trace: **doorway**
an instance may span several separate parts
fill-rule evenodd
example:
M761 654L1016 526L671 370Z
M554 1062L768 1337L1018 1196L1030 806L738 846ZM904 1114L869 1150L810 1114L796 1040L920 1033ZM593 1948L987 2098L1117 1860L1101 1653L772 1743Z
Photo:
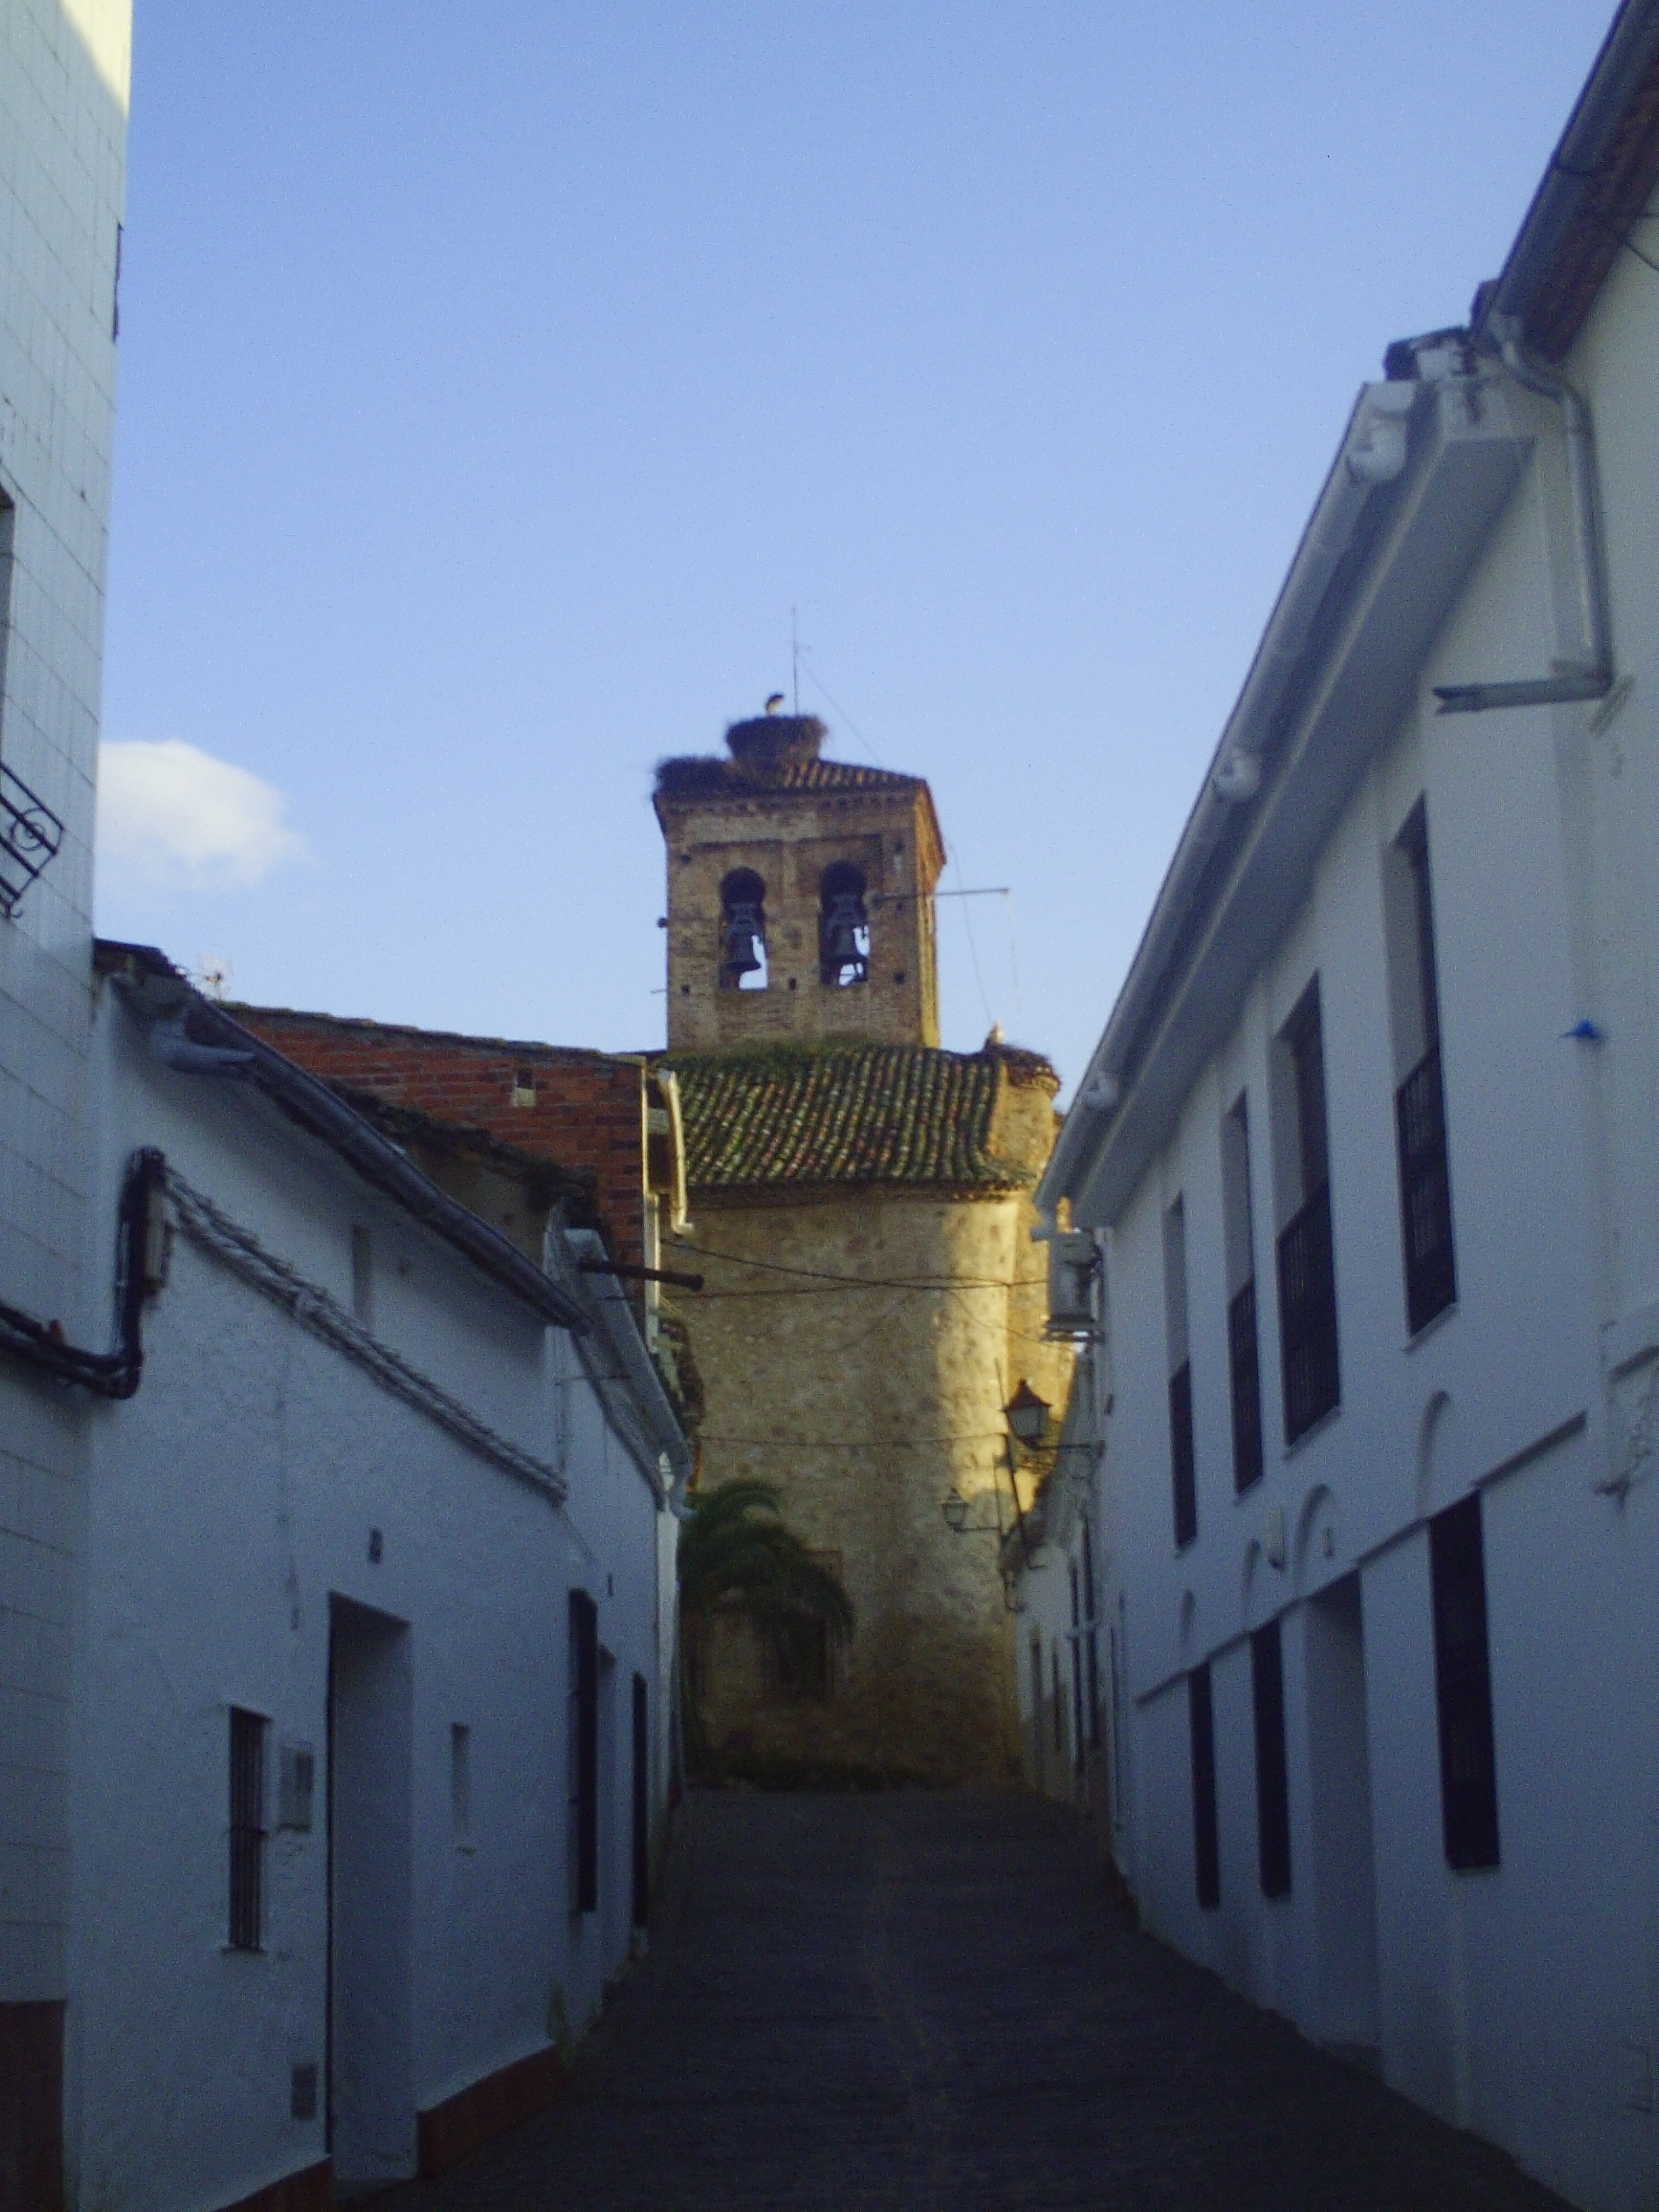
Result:
M615 1655L602 1645L599 1652L598 1699L598 1747L599 1787L598 1826L599 1906L604 1974L610 1976L628 1950L629 1940L629 1893L623 1887L621 1850L624 1834L621 1823L620 1786L623 1776L623 1742L619 1732L619 1670Z
M1306 1607L1306 1651L1318 2039L1343 2056L1376 2068L1380 2059L1376 1891L1361 1579L1355 1571L1310 1601Z
M648 1920L650 1899L650 1745L648 1689L645 1678L636 1671L632 1677L631 1868L632 1924L635 1929L644 1929Z
M410 1755L412 1683L408 1624L337 1596L331 1598L328 1702L327 2139L337 2182L347 2191L410 2177L417 2169L410 2039Z

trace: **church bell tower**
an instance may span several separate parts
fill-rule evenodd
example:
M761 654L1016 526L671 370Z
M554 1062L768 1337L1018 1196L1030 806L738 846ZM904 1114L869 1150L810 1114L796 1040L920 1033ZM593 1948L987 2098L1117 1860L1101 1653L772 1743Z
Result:
M819 757L825 727L816 717L769 714L734 723L726 732L727 757L673 757L659 763L653 800L667 853L667 1041L671 1052L714 1050L769 1042L862 1041L939 1044L933 892L945 856L930 791L922 779Z

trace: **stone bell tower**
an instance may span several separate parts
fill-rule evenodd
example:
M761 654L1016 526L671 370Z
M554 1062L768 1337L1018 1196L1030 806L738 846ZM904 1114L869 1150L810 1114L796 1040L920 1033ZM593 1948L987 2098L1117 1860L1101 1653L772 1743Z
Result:
M933 891L945 855L929 787L922 779L819 757L825 727L816 717L770 714L734 723L726 732L727 757L672 757L659 764L653 802L667 848L668 1048L679 1053L775 1042L862 1041L936 1046L939 1041Z

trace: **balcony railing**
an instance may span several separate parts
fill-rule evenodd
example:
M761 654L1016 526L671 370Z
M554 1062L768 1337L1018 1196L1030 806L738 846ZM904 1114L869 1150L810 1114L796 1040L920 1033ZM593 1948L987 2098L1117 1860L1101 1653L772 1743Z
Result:
M1276 1243L1286 1442L1292 1443L1340 1402L1340 1394L1333 1246L1328 1185L1322 1182L1282 1231Z
M1259 1358L1255 1283L1252 1278L1234 1295L1228 1306L1228 1331L1235 1491L1243 1493L1261 1477L1263 1466Z
M1175 1537L1178 1549L1192 1542L1197 1534L1194 1435L1193 1419L1190 1363L1183 1362L1169 1381L1169 1401Z
M1413 1334L1456 1300L1456 1290L1440 1050L1437 1042L1422 1058L1396 1091L1395 1105L1408 1331Z
M0 916L9 917L23 894L60 848L64 830L64 823L14 772L0 763Z

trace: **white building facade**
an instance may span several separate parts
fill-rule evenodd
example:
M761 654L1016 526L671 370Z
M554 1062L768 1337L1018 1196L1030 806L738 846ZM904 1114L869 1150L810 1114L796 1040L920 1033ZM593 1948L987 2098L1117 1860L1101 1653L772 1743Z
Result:
M80 1270L91 1163L85 1115L91 978L91 854L115 361L114 298L123 194L130 21L128 0L5 0L0 6L0 1343L15 1340L9 1315L59 1325L76 1342L103 1331L105 1310L89 1297ZM52 2202L61 2166L60 2083L68 1900L67 1790L70 1589L83 1436L76 1401L24 1367L0 1362L0 2153L27 2203Z
M335 2190L434 2171L556 2094L568 2044L592 2020L643 1920L665 1806L672 1680L674 1510L690 1468L685 1446L626 1306L597 1294L551 1224L545 1272L437 1188L325 1088L204 1002L154 954L105 946L94 1043L100 1173L88 1262L131 1318L137 1388L93 1411L74 1644L73 1843L66 2066L68 2201L103 2209L325 2206Z
M1635 250L1659 162L1659 8L1624 6L1500 279L1478 295L1470 327L1390 348L1388 380L1364 392L1042 1188L1060 1280L1093 1248L1097 1473L1090 1502L1109 1656L1101 1686L1119 1862L1153 1931L1595 2212L1649 2205L1659 2184L1659 1656L1650 1628L1659 1550L1659 920L1651 856L1659 842L1659 445L1652 433L1659 279Z

